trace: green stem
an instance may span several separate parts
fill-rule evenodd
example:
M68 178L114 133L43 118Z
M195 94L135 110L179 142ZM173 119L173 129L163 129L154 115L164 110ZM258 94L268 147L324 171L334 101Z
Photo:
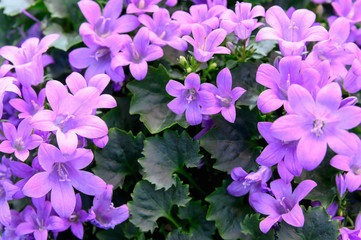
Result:
M176 221L171 215L169 212L168 214L166 214L165 218L171 222L175 227L176 225L176 228L182 228L181 225L179 225Z
M184 177L199 191L204 195L206 195L206 194L202 188L197 184L189 174L182 169L179 169L175 171Z

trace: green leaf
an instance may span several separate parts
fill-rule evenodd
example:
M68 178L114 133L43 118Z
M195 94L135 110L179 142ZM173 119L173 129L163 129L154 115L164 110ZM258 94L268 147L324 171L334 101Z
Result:
M172 131L166 131L163 138L157 136L148 138L144 143L143 155L146 156L138 161L142 166L146 174L144 178L152 183L156 185L156 189L165 188L166 190L176 183L173 174L178 171L183 171L183 166L192 167L197 167L199 162L202 157L199 153L199 146L198 142L192 140L188 134L185 131L180 135Z
M68 16L66 9L66 5L63 1L55 0L43 0L44 2L44 3L51 14L51 16L55 18L55 17L60 18L64 18Z
M170 110L167 105L172 99L168 95L165 88L170 79L165 68L161 65L157 68L149 67L146 78L140 81L133 81L127 84L128 89L133 93L130 108L130 114L140 114L140 119L145 125L149 131L153 134L160 132L168 128L177 123L186 128L188 125L183 115L177 115Z
M145 238L144 233L142 233L138 227L134 226L131 222L127 221L123 223L118 225L113 229L103 230L99 231L96 235L97 239L102 240L110 240L129 239L144 240Z
M6 15L13 16L19 14L21 11L26 9L34 4L35 4L35 0L0 0L0 9L3 8L4 8L4 12Z
M241 223L241 231L248 237L253 240L269 240L274 239L273 232L274 231L270 231L266 234L262 233L259 227L260 219L259 220L260 214L256 213L256 214L247 215Z
M303 207L304 217L305 217L304 226L301 228L294 227L287 224L286 222L282 221L280 230L278 235L280 240L286 240L290 239L295 240L319 240L338 239L339 232L338 227L339 221L335 220L331 221L329 216L324 208L320 207L315 208L309 207L306 213Z
M237 239L239 238L244 239L245 235L241 231L241 223L245 218L247 214L254 213L253 209L249 206L248 201L248 197L234 197L228 194L226 188L230 182L224 181L222 187L216 189L211 195L207 196L206 201L210 203L207 215L207 220L214 221L219 233L223 239Z
M130 132L128 133L122 130L111 128L108 135L109 139L108 144L101 150L96 151L95 154L96 167L92 169L96 174L109 184L122 187L125 176L130 175L135 175L139 170L139 165L137 161L142 155L141 151L143 148L144 135L140 134L135 136Z
M329 161L334 154L328 151L325 158L319 166L315 170L309 171L302 171L301 177L295 177L295 182L298 183L302 182L303 180L310 179L314 180L317 184L313 191L312 191L304 198L313 201L320 201L324 207L328 207L332 202L337 193L336 185L335 181L335 177L338 171L338 170L329 165Z
M245 105L250 107L251 109L257 106L257 100L259 96L263 89L262 85L258 84L256 81L256 75L259 64L254 63L251 62L239 63L239 65L231 71L232 75L233 83L233 88L238 86L244 88L246 91L235 104L239 105Z
M213 167L216 169L230 173L233 168L241 166L243 168L247 171L254 170L257 165L255 161L256 156L254 154L251 141L252 137L258 135L257 126L257 114L255 110L251 111L248 109L238 109L235 123L230 123L227 121L220 115L213 118L216 127L212 129L200 139L201 146L211 153L213 158L217 159L217 160Z
M189 200L188 193L188 185L182 185L179 179L177 179L177 184L166 191L162 189L158 190L155 189L155 186L147 181L141 181L136 184L134 191L132 195L133 201L128 203L131 215L130 221L135 225L139 227L143 232L151 230L153 232L157 225L156 221L160 218L163 217L174 223L174 218L172 217L171 212L172 206L179 206L177 207L185 206Z
M256 50L255 51L254 55L252 55L253 58L258 59L265 57L277 46L277 41L275 40L265 40L256 42L251 40L251 42L249 45L249 47L251 47Z
M69 33L64 32L63 28L58 24L56 23L52 23L46 27L43 31L45 35L56 33L60 35L60 36L52 45L53 47L66 51L73 46L83 41L80 35L75 32Z
M168 234L166 239L169 240L186 240L193 239L189 233L186 233L181 230L181 229L177 229L173 231Z
M182 219L187 219L190 223L190 229L189 231L191 235L191 239L196 240L201 240L212 239L212 235L215 230L215 226L214 222L207 221L206 219L207 209L206 207L201 205L201 201L197 201L195 202L191 202L185 207L180 208L179 211L179 217Z

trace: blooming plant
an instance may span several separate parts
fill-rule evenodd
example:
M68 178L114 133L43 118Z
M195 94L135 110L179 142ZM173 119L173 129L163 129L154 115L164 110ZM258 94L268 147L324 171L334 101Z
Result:
M270 0L237 1L233 0L67 0L9 1L0 1L0 137L0 239L100 239L272 239L276 240L301 239L361 239L361 109L358 100L361 88L361 0L274 1Z

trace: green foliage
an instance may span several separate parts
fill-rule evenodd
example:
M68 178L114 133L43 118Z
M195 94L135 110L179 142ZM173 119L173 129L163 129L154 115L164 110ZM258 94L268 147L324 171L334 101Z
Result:
M139 160L146 174L143 178L156 185L156 189L165 188L165 190L169 189L171 186L176 184L173 174L176 172L184 172L182 167L197 167L202 155L198 155L199 149L199 144L191 139L185 131L179 136L176 132L166 131L163 138L157 136L148 138L144 144L143 158Z
M18 14L22 11L20 10L26 9L32 5L35 4L35 0L0 0L0 9L3 8L4 8L4 14L11 16L13 16Z
M182 185L179 179L176 180L177 184L166 191L162 189L158 190L155 189L155 185L152 184L147 181L141 181L137 183L135 187L132 195L133 201L128 203L131 215L130 220L134 225L138 226L141 230L145 232L149 230L153 232L157 225L156 221L163 216L177 227L180 227L174 219L171 212L173 206L179 206L177 207L185 206L190 199L188 196L188 185Z
M241 223L241 232L245 234L247 238L254 240L269 240L274 239L274 235L272 230L271 230L266 234L262 233L259 227L260 219L259 220L260 214L256 213L257 214L252 214L245 216L244 220Z
M235 123L230 123L221 116L219 115L213 118L215 127L201 138L201 146L209 152L217 160L213 168L230 173L233 168L241 166L247 171L255 168L256 164L255 161L254 150L252 147L252 138L258 134L256 125L257 121L257 115L255 110L251 111L247 109L238 109Z
M100 240L111 240L128 239L141 240L145 240L145 238L144 233L141 232L139 228L133 225L130 221L127 221L123 223L119 225L118 225L113 229L104 230L100 231L96 234L96 237Z
M125 177L129 175L137 175L139 169L139 165L137 161L141 156L141 151L143 148L143 144L144 138L142 134L135 136L130 132L130 133L114 128L110 129L108 134L109 138L108 144L102 149L95 152L96 167L92 169L95 173L109 184L122 187L123 183Z
M161 65L157 68L149 67L146 78L140 81L135 80L129 83L127 87L133 94L130 109L130 114L140 114L140 119L151 133L154 134L162 131L177 123L186 128L188 125L183 115L176 115L166 106L173 98L168 97L165 88L170 78L165 68Z
M66 51L76 44L77 44L83 41L82 40L81 36L76 33L77 32L68 33L63 30L62 26L56 23L50 23L43 31L45 35L56 33L60 35L60 36L52 45L53 47Z
M290 239L295 240L315 240L338 239L339 232L338 231L338 220L330 220L330 216L329 216L324 208L320 207L315 208L309 207L307 211L303 208L305 219L304 227L300 228L294 227L289 225L283 221L281 224L281 228L278 234L279 240L286 240Z

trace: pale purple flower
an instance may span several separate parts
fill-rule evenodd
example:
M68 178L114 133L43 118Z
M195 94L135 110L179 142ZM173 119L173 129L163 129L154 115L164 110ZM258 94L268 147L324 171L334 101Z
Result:
M9 159L4 156L1 157L0 166L0 180L6 180L4 179L10 180L10 179L12 176L12 171L10 169L10 159Z
M57 231L56 230L64 229L65 223L60 217L56 216L50 216L52 208L51 203L45 200L45 198L36 198L38 199L33 198L32 200L36 210L36 212L32 206L26 206L22 213L24 217L24 222L20 223L16 228L15 233L19 236L23 236L29 234L33 234L35 240L46 240L48 236L48 231L51 230Z
M0 224L6 226L10 225L11 221L11 215L9 205L7 201L11 200L13 199L13 195L18 191L18 187L14 185L8 180L4 179L5 180L0 180Z
M253 172L249 173L245 172L241 167L234 168L231 173L231 178L232 176L233 181L227 188L228 193L233 196L239 197L245 195L249 192L251 194L255 192L260 192L268 190L267 185L267 181L271 178L272 174L272 170L268 167L262 165L257 172Z
M157 4L162 0L130 0L130 2L127 8L127 13L131 13L140 14L148 12L156 12L160 9L159 8L156 4Z
M76 203L75 193L73 187L84 194L91 195L95 195L102 192L106 185L102 179L89 172L80 170L89 165L93 159L92 151L87 149L77 149L72 155L63 155L61 151L52 145L43 143L39 148L38 154L40 166L46 171L35 174L35 175L30 178L23 188L23 193L27 196L34 198L39 198L44 196L51 190L51 204L59 216L64 217L70 217L74 211Z
M115 82L123 82L125 78L123 68L119 66L111 67L111 62L114 58L117 53L124 47L124 44L127 39L128 35L112 35L103 40L101 43L95 43L91 41L87 41L84 38L84 43L89 47L80 48L76 49L69 53L69 61L72 66L78 69L82 69L87 68L85 74L85 78L88 80L96 75L105 73L109 75L111 79Z
M22 89L22 93L23 99L15 98L10 100L10 105L20 112L18 115L19 118L26 118L31 117L37 113L39 111L44 109L44 103L46 95L45 90L46 89L41 89L38 96L37 95L33 88L29 87L28 88L24 87Z
M354 59L353 63L352 63L351 67L346 74L343 79L343 85L346 91L347 91L350 93L355 93L361 90L361 64L360 59Z
M175 113L178 114L183 114L184 110L186 112L185 114L187 122L191 125L196 125L202 122L202 112L201 107L206 109L215 104L213 94L209 92L201 90L200 77L196 73L191 73L186 77L185 81L185 85L171 79L166 86L166 90L168 94L176 98L166 105Z
M73 95L69 94L68 91L64 85L57 81L49 81L46 86L46 92L47 98L52 110L43 110L34 115L31 121L33 127L42 131L55 131L57 142L59 147L64 154L70 154L74 152L78 144L78 139L77 135L91 139L103 137L108 134L108 128L103 120L96 116L92 115L93 111L98 103L100 94L97 88L91 87L82 88Z
M39 43L39 38L29 38L22 44L20 48L13 46L5 46L0 49L0 55L12 63L16 73L18 79L22 85L28 87L32 85L37 85L42 82L44 76L44 72L43 68L52 61L47 55L41 55L46 52L49 47L59 36L58 34L52 34L45 36Z
M181 36L180 23L179 23L170 19L168 10L162 8L153 14L153 19L149 16L145 14L139 15L139 21L149 29L149 38L152 43L157 45L162 46L168 45L180 51L185 51L188 46L186 42L179 36Z
M254 7L251 11L252 5L251 3L241 2L240 4L237 0L235 7L235 13L231 10L227 10L226 12L221 15L221 23L220 27L226 30L228 34L234 31L234 32L238 38L243 40L248 39L251 35L252 31L264 24L259 22L255 18L260 16L264 17L265 11L263 7L259 5Z
M228 48L219 46L224 40L227 34L225 30L221 29L217 29L212 31L208 34L204 28L199 24L194 24L192 28L192 32L193 38L189 36L185 36L182 38L192 45L194 49L194 57L200 62L206 62L212 58L214 54L230 54L230 50Z
M228 68L224 68L217 76L217 88L213 84L207 83L202 84L201 90L209 91L214 95L215 99L215 104L211 107L204 110L204 112L210 112L214 114L221 112L222 116L229 122L234 123L236 116L235 102L237 101L246 90L240 87L235 87L237 88L232 89L232 76L230 71Z
M193 25L200 24L209 32L210 30L218 28L219 24L219 17L227 8L223 6L219 5L213 7L209 9L208 8L207 4L202 4L198 5L194 5L190 7L189 12L181 11L177 11L172 14L172 18L178 21L181 25L182 34L189 35L192 30Z
M293 113L282 117L276 120L273 124L271 128L273 136L283 141L294 141L299 140L297 147L297 158L302 167L307 170L312 170L318 166L322 161L326 153L328 144L335 153L343 154L352 150L355 144L352 140L352 136L347 130L356 127L361 121L361 108L354 106L344 106L340 108L342 94L340 87L337 83L330 83L321 89L317 94L315 101L309 92L304 88L296 84L290 86L288 92L289 103Z
M17 80L15 78L11 77L2 77L4 78L0 78L0 119L2 118L3 112L3 106L4 108L3 101L4 97L6 92L13 92L21 96L21 92L20 89L13 83Z
M227 0L207 0L207 4L209 8L211 8L215 6L220 6L227 7Z
M265 18L267 23L272 27L263 27L258 33L256 37L256 41L265 40L265 39L278 40L282 54L285 56L294 55L301 55L305 50L305 43L311 41L319 41L328 39L328 33L326 29L321 26L311 26L314 24L316 16L312 11L305 9L301 9L297 10L293 13L291 18L288 17L283 9L278 6L273 6L267 10Z
M16 228L20 223L24 222L24 218L23 213L20 213L15 210L10 210L11 216L11 221L10 225L6 226L5 227L2 234L2 238L6 240L6 239L17 240L24 240L24 238L17 236L15 230L16 232Z
M112 202L113 186L108 184L104 189L102 193L98 194L94 197L93 204L92 208L89 211L89 216L87 220L89 220L95 225L100 228L107 229L112 228L113 230L115 226L123 222L129 218L129 211L128 207L125 203L119 207L114 207Z
M21 121L17 129L11 123L3 122L3 130L6 140L2 141L0 145L0 151L6 153L14 153L16 158L24 162L29 156L29 151L39 146L43 141L41 137L35 134L32 134L33 129L30 123L30 119L25 119Z
M354 229L352 229L352 230L346 227L344 227L339 230L341 234L340 239L343 240L359 240L361 237L361 214L357 214L359 215L357 216Z
M119 17L122 11L123 7L123 0L112 0L108 1L103 10L103 16L99 6L96 2L88 0L83 0L78 2L78 5L88 23L83 23L80 27L79 32L83 37L85 41L89 38L92 38L92 41L101 45L104 45L104 41L110 36L114 36L120 33L127 33L132 31L139 26L139 22L136 16L130 15L124 15Z
M361 1L359 0L354 1L352 0L335 0L331 3L334 9L338 16L347 18L351 23L356 23L361 21Z
M120 66L124 66L129 65L130 71L132 75L135 79L140 80L144 79L147 74L148 68L147 62L155 60L163 56L163 51L161 47L149 43L149 33L145 28L141 28L135 36L133 41L128 35L124 42L124 49L114 57L111 63L112 68L116 68Z
M318 185L314 181L310 180L305 180L300 183L292 193L292 188L291 183L286 184L281 178L270 183L270 187L275 198L270 195L265 193L257 192L250 194L249 201L250 205L258 212L263 214L268 215L265 219L260 222L260 229L263 233L267 233L272 226L277 222L283 220L289 224L296 227L303 227L304 223L304 217L302 209L299 205L299 203L303 198L307 196L310 191Z

